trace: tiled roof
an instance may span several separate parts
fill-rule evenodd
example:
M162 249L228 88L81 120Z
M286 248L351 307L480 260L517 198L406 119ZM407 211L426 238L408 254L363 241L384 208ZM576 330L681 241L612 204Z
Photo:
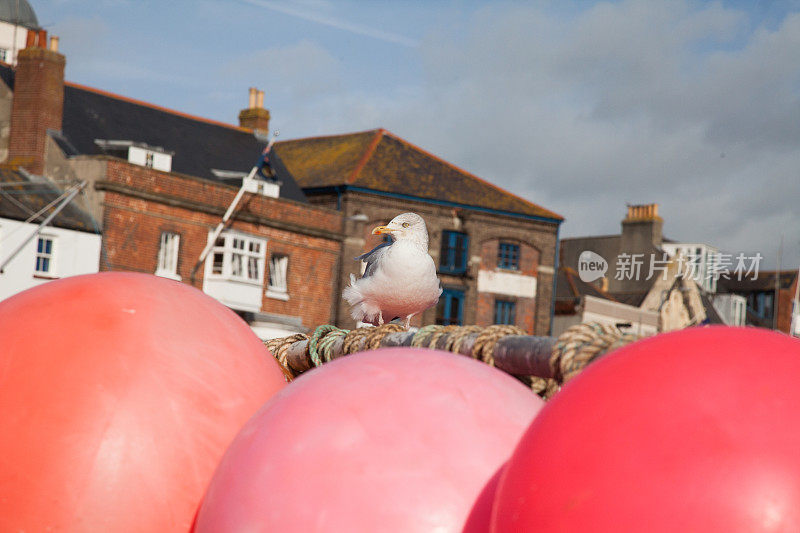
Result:
M556 299L578 299L582 296L587 295L614 301L617 301L612 295L589 283L582 281L577 273L574 269L567 267L560 267L557 278L556 295Z
M0 167L0 217L15 220L23 221L62 195L63 191L59 189L57 185L43 178L30 176L9 167ZM57 227L94 233L98 231L98 225L91 215L79 207L75 198L59 212L50 224ZM41 222L53 208L31 222L33 223Z
M349 186L427 199L445 201L466 206L472 206L510 213L540 217L558 221L564 220L561 216L498 187L437 157L383 129L363 132L276 142L275 150L291 174L304 189Z
M214 175L212 169L248 173L257 162L265 145L255 137L252 130L194 116L104 91L67 82L64 88L64 104L62 132L51 135L67 156L104 154L103 150L95 143L95 139L131 141L161 148L174 153L172 157L172 171L220 182L232 183ZM280 197L306 202L306 197L291 177L283 174ZM13 90L14 72L9 65L0 64L0 78Z

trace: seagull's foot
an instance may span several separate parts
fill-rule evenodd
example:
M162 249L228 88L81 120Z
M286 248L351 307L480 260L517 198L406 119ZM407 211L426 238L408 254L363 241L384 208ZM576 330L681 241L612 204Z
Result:
M405 319L403 324L403 328L407 331L410 327L410 321L413 315L412 313L412 315L408 315Z
M384 320L382 314L383 313L379 313L378 318L378 326L380 326L384 325Z

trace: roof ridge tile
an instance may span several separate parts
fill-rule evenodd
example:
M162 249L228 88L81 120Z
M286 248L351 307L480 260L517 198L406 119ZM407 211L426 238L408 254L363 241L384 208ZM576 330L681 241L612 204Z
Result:
M380 129L388 136L440 162L462 174L478 181L502 193L513 197L521 201L526 203L535 208L540 209L550 214L554 218L562 220L565 219L560 215L507 190L492 183L422 148L417 145L390 132Z
M65 85L76 89L91 92L114 99L141 106L189 119L235 130L245 133L249 133L253 131L252 129L239 126L212 119L190 114L148 102L97 88L68 81L64 81Z
M373 138L351 174L346 180L346 184L353 184L374 153L383 137L387 132L383 128L379 128L376 132Z

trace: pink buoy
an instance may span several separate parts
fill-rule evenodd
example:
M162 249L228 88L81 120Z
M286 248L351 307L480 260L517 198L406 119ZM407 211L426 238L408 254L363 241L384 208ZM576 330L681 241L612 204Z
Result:
M542 401L515 379L487 365L465 357L442 352L404 348L391 348L344 357L303 375L266 404L243 428L225 455L209 487L196 523L196 532L249 531L313 532L320 531L374 532L378 531L431 532L485 531L489 523L494 476L506 460L524 430L542 406Z
M532 424L509 461L497 489L493 513L494 533L526 531L659 532L695 531L728 533L743 532L800 531L800 341L781 334L754 328L707 327L664 334L626 346L592 364L554 396Z
M245 421L285 383L278 365L244 322L231 311L199 291L184 284L147 275L127 273L104 273L63 279L23 292L0 303L0 531L189 531L209 479L223 453Z

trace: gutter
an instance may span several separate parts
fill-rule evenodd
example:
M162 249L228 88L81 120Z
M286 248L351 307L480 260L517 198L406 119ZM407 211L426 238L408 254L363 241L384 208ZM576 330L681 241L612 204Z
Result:
M337 186L315 187L303 188L303 192L308 195L312 195L322 193L335 193L339 195L348 191L359 192L403 200L408 200L448 207L452 207L486 213L543 222L560 225L563 221L563 219L554 218L542 216L525 214L448 201L421 197L405 194L381 191L368 188L349 185Z

